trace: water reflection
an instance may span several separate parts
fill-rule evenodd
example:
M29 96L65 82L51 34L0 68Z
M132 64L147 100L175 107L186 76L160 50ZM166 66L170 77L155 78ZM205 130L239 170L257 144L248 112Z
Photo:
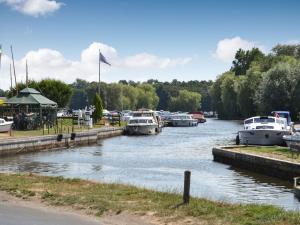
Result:
M191 195L229 202L249 203L253 202L273 204L290 209L298 209L300 205L298 200L294 196L290 183L236 168L224 164L213 162L211 152L212 146L233 143L237 131L241 128L241 124L234 122L213 120L209 119L207 123L201 124L197 127L185 128L167 128L159 135L136 137L121 136L101 141L98 146L92 146L53 152L45 152L22 155L0 159L0 170L36 172L47 175L61 175L69 177L77 177L108 182L115 182L128 183L153 189L169 191L182 191L183 171L187 169L192 171Z

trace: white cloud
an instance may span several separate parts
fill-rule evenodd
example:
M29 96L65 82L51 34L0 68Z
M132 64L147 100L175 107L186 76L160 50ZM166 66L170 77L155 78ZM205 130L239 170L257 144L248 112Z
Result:
M259 45L256 43L251 41L245 40L237 36L238 37L228 38L224 39L219 41L217 47L216 51L213 54L214 57L219 59L225 62L231 62L234 58L235 54L239 48L240 49L249 50L253 48L253 47L257 47L261 49L262 51L264 48L264 47Z
M54 12L60 9L64 4L60 2L53 0L0 0L0 3L3 3L9 6L13 9L22 13L26 15L35 16L33 17L44 16Z
M94 42L81 52L80 60L71 60L64 57L63 54L56 50L44 48L33 51L29 51L25 56L18 60L15 60L17 79L19 81L25 81L25 68L26 60L28 60L29 72L29 79L39 80L45 78L53 78L62 80L68 83L73 82L77 77L89 81L98 81L98 60L99 48L101 52L112 65L111 67L102 63L101 66L101 73L104 74L113 71L117 71L121 74L123 70L127 73L136 69L146 69L147 72L149 68L162 70L168 68L185 65L193 59L189 57L183 58L162 58L155 55L144 53L134 55L122 58L118 56L116 49L108 45L98 42ZM10 57L4 54L2 58L2 66L0 72L0 88L4 89L8 89L10 85L9 72L9 65L11 61Z
M155 67L163 69L169 67L173 67L179 65L184 65L188 63L192 60L190 57L184 58L177 58L173 59L169 58L160 58L154 55L146 53L141 53L136 55L127 57L124 61L124 65L134 68L146 68Z

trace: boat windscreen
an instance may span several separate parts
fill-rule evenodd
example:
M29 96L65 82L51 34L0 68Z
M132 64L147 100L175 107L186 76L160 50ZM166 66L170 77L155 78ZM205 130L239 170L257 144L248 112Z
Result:
M275 119L270 117L257 117L259 118L254 118L254 122L257 123L274 123L275 121Z
M253 119L247 119L247 121L246 119L244 123L247 124L253 123Z

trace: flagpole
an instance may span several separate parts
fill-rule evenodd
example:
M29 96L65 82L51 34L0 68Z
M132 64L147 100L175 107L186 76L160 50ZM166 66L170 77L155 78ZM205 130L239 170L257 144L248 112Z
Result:
M98 91L99 97L100 95L100 62L101 60L100 61L101 57L100 59L101 55L100 56L101 53L99 48L99 78Z
M0 45L0 70L1 68L1 64L2 60L1 62L2 56L2 45Z

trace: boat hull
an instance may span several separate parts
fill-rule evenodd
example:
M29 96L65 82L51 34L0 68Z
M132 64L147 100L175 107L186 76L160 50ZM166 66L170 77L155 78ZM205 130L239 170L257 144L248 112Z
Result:
M240 144L259 145L284 145L283 135L288 135L290 132L286 130L270 130L264 129L262 130L247 130L239 131L239 134Z
M13 122L7 122L4 124L0 124L0 132L8 132L12 129L11 128Z
M176 127L189 127L196 126L198 125L198 121L196 120L170 120L170 122L171 126Z
M156 125L144 125L146 126L138 125L128 126L130 125L126 126L126 133L130 135L148 135L160 133L162 128Z
M292 143L293 144L296 145L300 145L300 136L298 135L287 135L283 136L283 139L286 143L288 147L290 147Z

